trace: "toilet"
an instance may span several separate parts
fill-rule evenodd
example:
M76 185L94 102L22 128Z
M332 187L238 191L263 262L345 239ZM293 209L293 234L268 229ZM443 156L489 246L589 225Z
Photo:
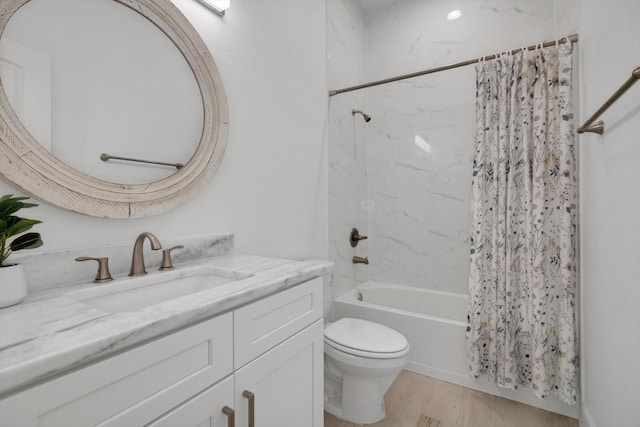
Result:
M339 418L353 423L364 424L374 423L385 418L384 395L401 370L405 367L409 359L410 346L406 338L400 333L384 325L360 319L350 318L344 318L326 325L324 333L324 377L325 383L324 388L325 410Z

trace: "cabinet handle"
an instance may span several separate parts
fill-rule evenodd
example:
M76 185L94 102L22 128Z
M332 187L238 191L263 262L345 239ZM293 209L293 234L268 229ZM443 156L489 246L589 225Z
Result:
M228 418L228 427L235 427L235 411L227 406L224 406L222 410L223 414L225 414Z
M242 393L243 397L244 397L248 399L249 403L249 410L248 408L249 420L248 427L255 427L255 394L247 390L246 390Z

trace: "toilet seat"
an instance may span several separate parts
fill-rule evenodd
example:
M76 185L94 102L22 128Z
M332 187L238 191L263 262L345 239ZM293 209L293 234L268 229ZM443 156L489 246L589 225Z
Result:
M339 351L356 356L374 359L387 359L400 358L408 354L409 350L409 343L403 335L396 331L386 326L360 319L348 318L343 318L333 323L325 328L325 336L324 340L325 344Z
M341 345L337 343L333 342L325 337L325 344L330 347L334 349L343 353L364 358L375 359L391 359L404 357L409 351L409 346L402 351L393 353L382 353L368 352L364 351Z

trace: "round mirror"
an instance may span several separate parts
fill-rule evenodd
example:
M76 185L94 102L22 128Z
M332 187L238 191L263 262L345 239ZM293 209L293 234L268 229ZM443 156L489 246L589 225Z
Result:
M197 81L183 55L162 31L143 16L116 2L99 0L31 0L19 9L7 24L0 41L0 73L10 105L26 128L38 142L60 160L79 171L110 182L137 184L153 182L175 173L176 168L171 166L101 160L101 155L156 160L166 163L185 164L195 152L202 133L203 117L202 101Z
M228 121L226 100L218 72L206 46L182 14L167 0L3 0L0 5L0 156L0 173L27 192L66 208L91 215L115 218L141 216L160 213L180 205L210 178L221 161L225 146Z

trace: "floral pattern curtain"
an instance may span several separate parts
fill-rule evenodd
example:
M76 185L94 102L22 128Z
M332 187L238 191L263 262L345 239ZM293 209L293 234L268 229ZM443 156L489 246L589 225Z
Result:
M471 374L476 377L486 374L490 381L511 390L520 386L532 389L540 399L554 393L567 403L575 403L578 371L576 316L577 169L571 92L572 84L572 43L563 43L547 48L502 55L492 61L482 61L477 65L476 140L472 184L470 296L467 333L468 361Z

